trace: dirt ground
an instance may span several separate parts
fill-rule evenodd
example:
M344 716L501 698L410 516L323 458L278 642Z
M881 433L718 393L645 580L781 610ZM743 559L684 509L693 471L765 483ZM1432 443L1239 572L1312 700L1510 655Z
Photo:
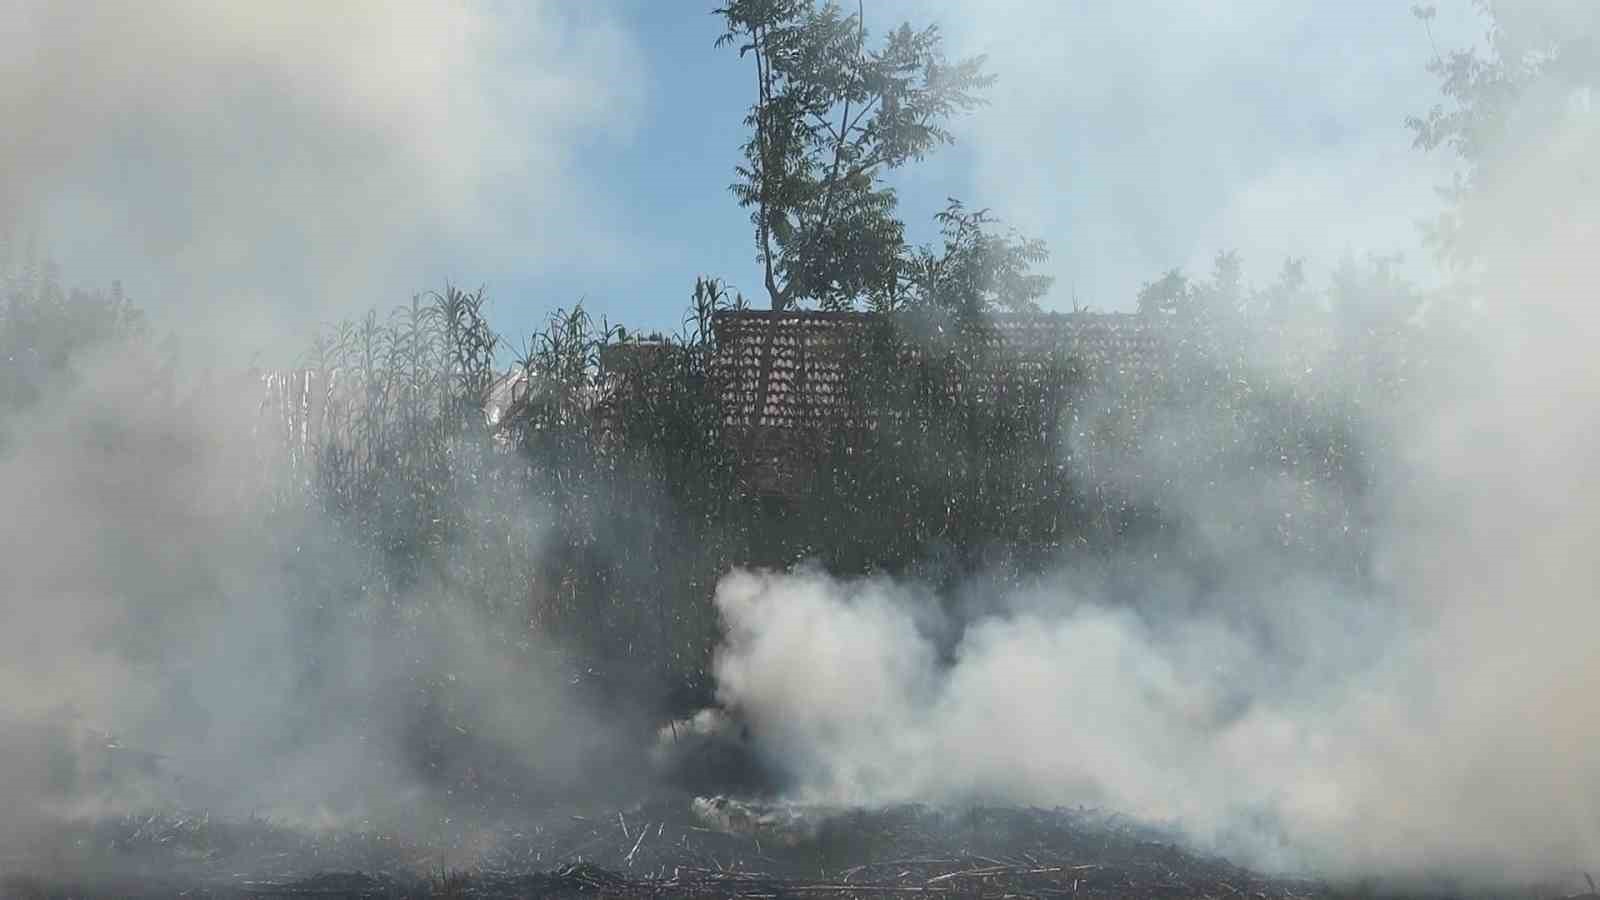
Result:
M121 898L748 897L860 897L965 896L998 897L1305 898L1454 895L1447 885L1403 892L1372 885L1332 885L1310 879L1266 878L1219 859L1186 852L1170 834L1093 810L1003 808L834 810L752 805L720 798L658 797L624 809L547 811L537 816L473 821L449 819L403 832L361 825L311 832L260 820L222 822L200 815L169 813L59 823L11 841L0 856L0 896L7 898ZM1576 897L1596 895L1532 888L1521 896Z

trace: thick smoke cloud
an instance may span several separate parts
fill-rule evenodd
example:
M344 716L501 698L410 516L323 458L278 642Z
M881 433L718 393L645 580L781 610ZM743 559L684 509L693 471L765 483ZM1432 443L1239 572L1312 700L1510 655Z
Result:
M167 312L170 323L230 351L295 350L312 327L449 277L464 278L512 260L611 254L601 190L578 175L571 149L581 140L622 136L638 96L628 37L599 5L464 3L216 3L173 0L139 3L6 0L0 11L0 109L6 135L0 154L0 233L31 234L77 278L102 282L122 278L132 295Z
M1458 408L1448 445L1426 443L1427 466L1387 513L1386 551L1397 561L1392 589L1377 597L1285 567L1258 546L1233 556L1223 589L1202 595L1187 591L1185 573L1132 555L1116 564L1137 575L1135 604L1108 597L1097 574L1067 567L1030 592L984 598L990 610L963 624L953 650L944 650L951 623L926 618L940 599L913 585L833 579L822 573L733 574L716 595L728 632L717 662L720 700L751 724L761 748L797 779L799 797L837 803L924 801L1090 804L1177 826L1195 841L1269 867L1351 874L1447 875L1478 880L1540 878L1577 871L1600 849L1593 746L1600 729L1588 697L1599 674L1592 651L1597 570L1581 549L1593 530L1593 493L1582 474L1595 448L1582 411L1523 418L1550 387L1543 377L1510 397L1497 392L1476 414ZM1197 516L1272 515L1267 503L1257 509L1197 509ZM1517 478L1529 459L1539 459L1541 476Z
M1227 563L1210 586L1129 547L1121 581L1069 561L1026 591L975 584L951 605L914 583L838 580L819 572L730 574L715 597L728 631L716 665L720 698L803 798L862 803L904 800L1090 803L1176 824L1197 840L1268 866L1350 873L1451 871L1489 879L1578 869L1600 852L1597 562L1598 306L1592 97L1556 93L1547 114L1466 203L1482 263L1471 302L1432 310L1468 326L1403 409L1371 427L1393 438L1375 459L1383 489L1371 509L1380 572L1359 584L1275 554L1271 527L1298 486L1243 473L1218 487L1158 476L1183 462L1160 440L1139 457L1098 461L1097 472L1178 512L1187 537ZM575 783L624 740L533 656L510 656L493 626L462 610L438 609L399 635L370 628L380 609L330 610L285 602L285 572L336 541L338 525L310 513L268 514L282 469L258 456L253 410L211 373L160 374L166 360L140 352L79 359L75 386L10 425L26 437L0 459L0 741L0 826L15 826L62 774L56 744L81 720L173 760L185 783L154 775L103 801L117 809L169 801L312 822L416 809L431 799L407 752L405 686L418 671L462 686L458 722L540 783ZM87 246L109 277L137 258L204 337L296 331L332 296L359 304L420 279L385 267L438 236L496 241L507 210L485 200L506 173L544 172L516 202L562 228L514 228L506 244L574 235L565 141L626 118L625 41L607 26L563 21L553 4L518 14L474 6L155 4L86 6L12 0L0 44L0 99L10 140L0 143L0 207L70 258ZM1051 4L1028 3L954 26L968 49L985 49L984 33L1059 28L1079 51L1105 46L1132 102L1128 135L1107 130L1074 169L1092 179L1108 158L1160 157L1130 204L1074 210L1061 167L1033 152L1056 138L1008 124L1074 121L1073 110L1123 102L1092 85L1066 92L1062 47L1023 42L979 149L986 204L1106 271L1076 273L1093 303L1173 263L1209 257L1208 222L1171 220L1159 197L1201 185L1225 240L1243 223L1293 240L1226 240L1252 252L1333 255L1404 242L1432 179L1409 166L1404 132L1339 139L1342 122L1294 121L1309 136L1304 165L1247 159L1253 116L1204 117L1208 106L1164 89L1228 53L1222 48L1152 68ZM1249 7L1214 28L1242 44L1302 40L1315 26ZM1365 96L1394 96L1356 71L1330 82L1353 122ZM1172 145L1234 147L1197 168L1170 162ZM322 554L328 580L359 586L365 567ZM1273 84L1246 71L1195 88L1198 96L1228 95L1234 83ZM1587 7L1557 4L1545 28L1581 27ZM1155 23L1129 13L1116 30L1134 45ZM1204 409L1160 426L1204 435ZM1349 70L1344 49L1320 49L1322 71ZM1312 376L1344 389L1335 353ZM538 546L539 510L529 510L522 540ZM29 729L69 706L60 731ZM1374 201L1345 215L1350 194Z
M16 438L0 461L0 500L11 513L0 526L6 576L0 599L0 805L5 828L23 828L46 817L188 807L225 817L263 815L281 822L327 826L362 819L398 828L422 827L448 813L447 789L477 767L509 789L498 800L573 794L597 774L624 789L609 761L629 747L618 710L599 711L568 686L555 651L532 636L507 642L503 616L441 596L427 579L389 592L365 590L384 570L343 523L293 499L302 471L287 466L256 409L257 380L170 369L172 359L143 346L99 346L47 403L6 423ZM518 534L536 554L549 516L528 503ZM492 501L467 485L448 485L452 503L465 509ZM418 754L442 732L456 743L442 760ZM436 715L416 703L426 690L448 708ZM131 763L148 753L162 757L153 767ZM107 757L107 734L127 750Z
M1285 256L1306 258L1312 268L1415 247L1415 225L1435 204L1434 185L1447 181L1447 163L1410 151L1404 120L1436 102L1438 83L1422 68L1431 51L1428 36L1402 3L1361 2L1332 5L1244 1L1222 7L1130 1L1111 5L1005 0L1002 3L955 4L940 12L953 52L987 54L999 81L992 104L961 123L961 152L973 159L972 201L992 207L1023 232L1049 241L1059 293L1076 292L1076 299L1101 311L1132 308L1133 292L1143 282L1176 265L1203 274L1218 250L1238 249L1258 277L1269 276ZM1441 50L1481 41L1485 22L1468 3L1440 3L1433 26ZM867 7L870 25L927 15L917 3ZM1410 253L1406 263L1421 274L1432 275L1427 253ZM1055 297L1053 306L1068 309L1072 295Z
M1540 82L1510 120L1517 127L1481 162L1457 220L1476 261L1427 307L1423 358L1400 403L1364 425L1377 489L1360 511L1373 524L1372 571L1353 580L1273 551L1272 524L1290 507L1278 478L1244 472L1221 490L1162 476L1184 454L1205 451L1207 410L1190 408L1151 426L1185 436L1186 444L1154 439L1143 452L1101 468L1127 490L1151 492L1223 566L1203 590L1181 569L1136 551L1110 565L1128 575L1112 593L1103 572L1069 561L1033 590L992 591L955 624L923 612L950 606L917 585L837 580L819 572L731 574L716 596L728 632L716 663L722 703L752 723L762 748L797 776L796 795L865 803L915 800L1089 803L1176 825L1193 839L1265 866L1348 875L1441 876L1487 882L1573 877L1600 855L1600 715L1594 702L1600 575L1591 546L1597 532L1600 374L1592 359L1600 318L1591 295L1600 271L1591 250L1600 198L1589 172L1600 147L1586 79L1594 57L1580 55L1564 73ZM1592 12L1554 5L1531 18L1512 41L1593 31ZM1342 371L1332 357L1322 378L1334 396L1358 390L1367 373Z
M8 0L0 5L0 271L12 276L29 250L61 261L75 285L121 279L161 332L181 337L176 359L144 347L92 346L33 411L7 417L1 466L0 693L4 825L22 825L42 803L94 798L112 811L183 803L244 816L256 811L311 823L393 812L424 821L426 766L414 758L415 688L425 682L451 685L450 724L504 757L513 782L561 786L615 743L611 730L565 693L542 648L508 649L501 629L471 612L432 602L432 584L409 585L393 603L424 613L406 629L378 625L389 612L370 603L329 608L327 597L383 597L367 583L382 567L326 517L279 502L304 475L264 452L259 383L242 375L249 363L293 361L319 325L511 255L607 253L598 192L576 177L570 151L579 139L624 135L636 96L628 37L599 5L466 3L56 3ZM103 732L166 759L153 773L136 772L109 794L91 781L107 762ZM530 503L518 534L536 548L547 518ZM488 502L479 491L452 484L449 496L461 507Z

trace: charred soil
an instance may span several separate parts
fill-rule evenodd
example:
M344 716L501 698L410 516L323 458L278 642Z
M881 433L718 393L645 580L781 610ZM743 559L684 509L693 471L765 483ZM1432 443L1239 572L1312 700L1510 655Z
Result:
M443 819L423 829L388 830L360 822L313 832L260 819L228 823L177 813L121 817L35 829L0 855L0 895L21 900L177 897L215 898L674 897L889 897L928 896L1043 897L1297 898L1375 895L1308 879L1272 878L1182 848L1172 835L1097 811L1074 809L896 807L876 810L819 810L677 796L657 798L625 809L549 811L520 820Z

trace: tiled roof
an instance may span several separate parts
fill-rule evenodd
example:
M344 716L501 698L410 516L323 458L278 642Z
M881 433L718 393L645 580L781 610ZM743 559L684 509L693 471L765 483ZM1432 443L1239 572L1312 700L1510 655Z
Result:
M712 383L719 385L726 436L739 443L746 486L760 492L801 493L807 457L820 433L840 425L875 427L889 417L909 414L904 410L862 408L852 402L853 382L883 325L896 326L900 365L912 365L939 354L951 336L951 329L908 318L892 322L868 313L740 311L720 312L713 322L718 341ZM986 318L981 333L995 352L986 366L956 371L943 385L952 396L977 392L1000 399L1015 386L1061 387L1065 373L1090 382L1119 382L1128 387L1153 384L1165 370L1173 346L1162 323L1132 314L998 314ZM292 458L303 463L315 442L350 426L352 409L363 394L354 373L283 370L255 373L262 381L262 427L281 436ZM626 396L652 387L673 373L658 370L652 363L670 358L665 345L646 341L610 348L604 358L607 377L593 398L603 431L614 430L616 389ZM514 370L495 380L485 393L484 412L491 426L507 427L534 389L525 372ZM760 417L755 415L768 336L772 352L769 385Z
M874 325L884 323L881 317L868 313L740 311L720 312L714 323L720 345L726 425L767 429L811 428L852 416L847 403L850 376L866 353ZM982 333L1000 362L988 379L991 386L1059 377L1060 366L1069 366L1082 377L1092 380L1148 375L1159 370L1167 356L1160 325L1138 314L1002 314L985 317ZM904 342L902 362L910 364L935 351L946 330L905 319L900 334L921 336ZM772 356L765 406L756 417L765 349L769 337Z

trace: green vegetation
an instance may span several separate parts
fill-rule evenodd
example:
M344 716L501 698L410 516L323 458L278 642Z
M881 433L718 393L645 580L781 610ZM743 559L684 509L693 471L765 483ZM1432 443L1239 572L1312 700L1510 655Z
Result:
M704 700L716 627L709 601L716 579L735 565L785 565L816 559L838 574L899 572L951 586L977 575L1023 581L1053 565L1139 552L1171 561L1203 581L1225 555L1267 542L1341 578L1367 578L1372 455L1384 441L1386 417L1404 415L1401 388L1427 360L1422 298L1384 261L1345 264L1325 291L1311 290L1297 260L1265 287L1251 288L1236 254L1222 253L1205 281L1171 270L1139 292L1139 311L1169 335L1165 377L1090 384L1070 357L998 380L977 377L1008 368L985 335L984 312L1034 310L1048 288L1042 242L994 230L994 218L953 201L941 218L943 246L910 248L883 175L949 142L948 119L975 106L991 81L980 59L945 62L937 29L900 27L872 52L858 16L795 0L727 5L723 40L754 61L757 92L735 195L751 213L771 307L889 312L861 343L848 391L874 417L821 435L812 448L815 475L798 503L755 498L739 484L740 443L726 432L714 315L745 304L714 278L697 281L679 333L643 342L577 308L556 313L520 346L510 383L503 380L510 343L489 324L485 294L449 287L381 316L375 312L320 334L304 361L310 382L273 381L290 466L265 522L285 528L274 540L299 549L281 583L320 616L360 613L400 628L446 627L452 608L495 617L506 645L531 653L530 637L546 637L628 683L633 694L680 709ZM148 340L142 316L114 286L108 293L65 292L49 265L7 260L0 337L0 436L83 356L121 340ZM1419 144L1455 147L1472 168L1469 186L1494 176L1492 145L1506 129L1504 95L1545 78L1585 78L1529 51L1513 59L1456 55L1437 64L1453 108L1416 121ZM1269 523L1241 516L1197 528L1189 510L1227 510L1247 472L1256 485L1265 471L1283 488ZM496 423L482 414L491 397L510 398ZM315 413L291 410L308 382Z

